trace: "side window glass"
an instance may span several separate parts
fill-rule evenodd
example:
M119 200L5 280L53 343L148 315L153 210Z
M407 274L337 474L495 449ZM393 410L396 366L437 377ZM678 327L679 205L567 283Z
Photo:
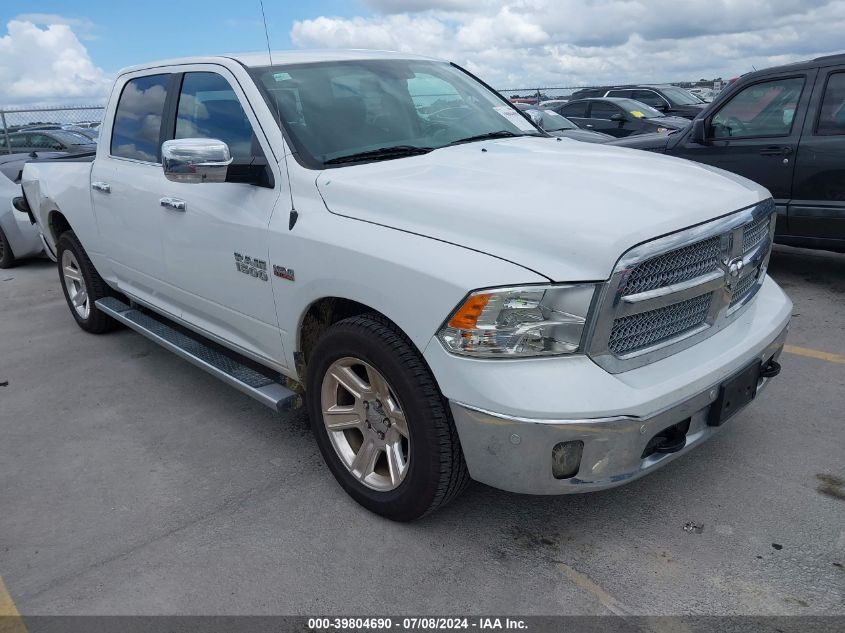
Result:
M748 86L730 99L713 118L711 124L713 138L786 136L790 134L796 109L804 84L804 79L799 77L768 81Z
M609 92L606 96L610 97L623 98L630 98L633 92L634 91L628 90L614 90Z
M620 112L617 107L610 103L598 101L596 102L592 102L590 113L590 118L599 119L610 119L612 115L617 114Z
M56 148L61 145L58 141L54 140L47 136L42 134L32 134L30 137L30 141L29 146L34 148L45 149L51 149Z
M584 101L585 102L572 103L565 106L559 110L562 115L568 117L585 118L588 102Z
M648 105L652 107L662 107L666 106L666 102L657 94L649 90L637 90L632 92L632 98Z
M219 74L207 72L185 73L179 98L175 135L175 139L190 138L212 138L226 142L234 159L243 161L251 159L253 155L253 132L252 127L234 91L226 80Z
M830 75L827 82L817 124L817 135L845 135L845 72L838 72Z
M161 74L142 77L130 80L124 87L117 107L111 141L111 152L113 156L149 162L160 162L160 135L162 119L170 74Z
M27 134L21 134L11 137L10 142L11 148L24 148L29 146L31 135Z

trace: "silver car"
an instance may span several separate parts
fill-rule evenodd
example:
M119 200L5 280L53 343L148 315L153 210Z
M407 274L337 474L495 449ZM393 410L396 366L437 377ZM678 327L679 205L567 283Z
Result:
M14 208L12 202L14 198L22 195L21 186L14 181L18 178L23 165L31 156L25 154L19 155L2 156L0 160L0 269L14 266L16 262L24 258L40 255L45 250L37 226L32 224L27 214Z

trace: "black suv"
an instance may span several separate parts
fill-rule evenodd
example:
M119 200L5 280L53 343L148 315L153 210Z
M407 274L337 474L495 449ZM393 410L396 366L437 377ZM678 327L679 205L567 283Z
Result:
M615 144L660 152L716 166L746 177L768 188L777 203L778 217L775 241L783 244L845 252L845 53L749 73L730 85L684 130L668 135L647 135L611 142Z
M609 86L590 88L579 90L572 93L571 100L588 98L607 97L633 99L650 106L670 116L678 116L690 119L695 118L707 104L694 95L679 87L668 85L626 85L622 86Z

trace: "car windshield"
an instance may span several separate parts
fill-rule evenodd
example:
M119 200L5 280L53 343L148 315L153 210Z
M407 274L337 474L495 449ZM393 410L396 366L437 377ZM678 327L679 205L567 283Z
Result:
M698 105L704 102L694 95L684 89L677 87L661 87L660 91L670 102L673 105Z
M496 94L454 66L443 62L388 59L325 62L253 68L252 73L305 165L318 169L328 164L349 164L359 161L384 160L417 154L461 142L499 136L542 135L533 124Z
M541 110L543 125L544 130L548 132L572 129L577 129L577 126L563 116L555 112L548 110Z
M629 113L635 117L648 119L665 117L666 115L654 108L634 99L623 99L614 99L614 103L625 109Z

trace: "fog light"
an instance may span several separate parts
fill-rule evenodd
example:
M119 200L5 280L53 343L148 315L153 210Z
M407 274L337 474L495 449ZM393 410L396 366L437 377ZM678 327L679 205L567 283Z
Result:
M553 476L557 479L565 479L570 478L576 475L579 469L583 448L583 441L574 441L562 442L555 445L552 452L552 468Z

